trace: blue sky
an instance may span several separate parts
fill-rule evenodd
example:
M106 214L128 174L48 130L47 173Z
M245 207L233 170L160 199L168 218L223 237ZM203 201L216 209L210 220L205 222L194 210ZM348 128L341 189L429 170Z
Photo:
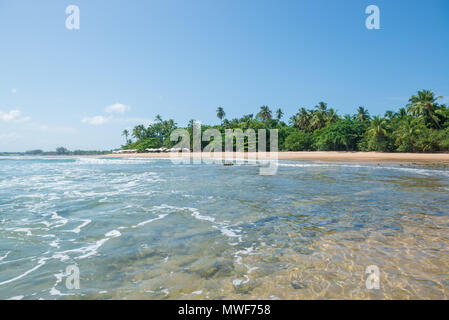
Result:
M0 151L22 151L38 148L53 150L60 145L73 149L108 149L118 147L123 141L121 131L139 123L149 123L158 113L164 118L173 118L182 126L192 119L217 124L215 108L223 106L229 119L257 111L261 105L284 109L287 119L301 107L312 107L323 100L343 114L353 112L360 105L367 106L373 115L403 106L410 95L423 88L433 89L448 102L449 90L449 0L370 0L323 1L319 0L270 1L252 0L131 1L51 0L42 1L0 0ZM372 3L380 8L381 30L368 30L365 26L365 8ZM80 7L80 30L69 30L65 28L66 7L72 4Z

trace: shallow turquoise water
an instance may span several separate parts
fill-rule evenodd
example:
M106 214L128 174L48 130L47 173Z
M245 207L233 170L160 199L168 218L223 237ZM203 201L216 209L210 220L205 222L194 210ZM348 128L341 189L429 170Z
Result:
M219 165L175 165L165 159L30 158L4 158L0 159L0 299L121 298L172 299L241 298L291 299L302 298L447 298L449 290L449 169L389 164L324 163L320 162L281 162L276 176L260 176L256 165L223 166ZM367 290L365 284L365 267L376 264L381 270L381 290ZM71 264L80 269L80 289L67 289L65 270Z

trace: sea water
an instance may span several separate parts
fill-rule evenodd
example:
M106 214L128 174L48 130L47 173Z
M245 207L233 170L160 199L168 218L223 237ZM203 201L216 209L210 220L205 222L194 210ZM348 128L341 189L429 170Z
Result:
M173 164L169 159L128 159L56 157L0 157L0 299L317 299L354 298L358 299L425 298L446 299L449 294L449 172L447 168L412 165L388 164L332 163L305 161L280 161L277 175L261 176L257 165ZM367 286L368 266L378 268L378 290ZM79 287L69 286L67 266L79 269Z

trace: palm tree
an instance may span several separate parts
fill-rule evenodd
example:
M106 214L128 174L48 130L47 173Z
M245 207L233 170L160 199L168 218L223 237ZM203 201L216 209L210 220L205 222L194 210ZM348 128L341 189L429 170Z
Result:
M396 139L395 143L403 150L399 151L405 151L414 152L415 147L414 147L416 140L416 135L421 133L420 126L416 123L416 119L408 117L402 120L400 125L398 129L395 133Z
M283 112L279 107L276 112L276 117L279 121L281 119L283 115Z
M327 113L326 120L326 125L332 124L332 123L336 122L339 118L337 113L334 108L330 108Z
M394 111L390 110L388 110L386 111L384 116L387 118L391 120L392 119L396 116L395 115Z
M217 116L220 120L224 120L222 119L224 118L226 114L223 108L222 107L218 107L216 111L217 112Z
M324 127L329 123L335 122L336 120L336 115L335 110L331 109L332 110L328 110L327 105L327 103L323 102L319 102L315 107L315 111L314 109L311 113L310 122L310 127L311 131L318 130ZM330 116L331 118L328 117Z
M405 108L400 108L397 114L399 118L404 118L407 114L407 112Z
M435 94L430 90L420 90L417 95L412 96L409 100L410 103L407 106L407 110L411 115L429 119L433 121L437 128L441 128L440 124L438 119L434 113L439 107L437 100L441 99L441 96L435 98Z
M247 114L249 115L244 115L239 121L239 122L244 123L248 123L253 120L253 114Z
M310 126L313 131L316 130L318 130L326 126L326 113L322 112L322 108L321 110L317 109L318 110L313 110L310 122Z
M317 106L314 107L320 112L323 113L327 113L327 103L323 102L319 102Z
M373 146L375 146L378 139L387 135L387 132L385 128L385 119L384 119L379 116L375 116L371 122L371 125L369 129L368 127L367 133L371 136L373 140L372 139Z
M142 139L144 136L146 130L144 126L143 125L139 125L134 127L132 135L138 140Z
M296 115L291 118L292 122L294 126L300 130L307 131L309 130L310 122L310 114L307 110L307 109L303 107L303 108L300 109Z
M364 122L370 119L370 116L368 110L363 107L364 106L359 106L358 110L357 108L357 113L356 117L357 121L362 122Z
M162 122L163 121L161 116L158 114L157 116L156 114L155 120L158 122Z
M258 115L261 119L265 121L267 120L271 120L272 118L272 112L269 108L269 107L265 105L260 107L260 111Z
M122 136L126 137L125 138L127 144L128 142L128 140L129 132L126 128L124 131L123 129Z

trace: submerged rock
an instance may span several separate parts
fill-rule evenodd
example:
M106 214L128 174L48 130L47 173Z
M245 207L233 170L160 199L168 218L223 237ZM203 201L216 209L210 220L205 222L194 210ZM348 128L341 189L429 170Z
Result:
M290 285L296 290L302 289L306 289L308 287L306 283L305 283L299 279L294 279L290 281Z
M212 263L208 263L204 265L200 265L192 267L191 270L195 273L202 278L208 279L216 277L226 277L232 275L234 271L234 265L233 261L227 260L223 260L219 261L216 261Z

